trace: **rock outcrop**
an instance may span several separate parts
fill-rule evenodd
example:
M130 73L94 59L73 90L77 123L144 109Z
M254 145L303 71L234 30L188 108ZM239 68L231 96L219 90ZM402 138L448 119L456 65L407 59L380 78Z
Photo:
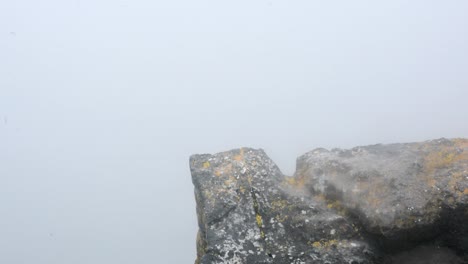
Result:
M447 140L441 139L419 143L380 145L358 147L348 150L336 149L330 150L316 149L298 158L296 174L292 177L284 176L263 150L244 148L211 155L207 154L190 156L190 165L195 191L199 229L197 240L197 258L195 263L203 264L226 263L344 263L348 264L367 263L466 263L468 259L468 140L462 139Z

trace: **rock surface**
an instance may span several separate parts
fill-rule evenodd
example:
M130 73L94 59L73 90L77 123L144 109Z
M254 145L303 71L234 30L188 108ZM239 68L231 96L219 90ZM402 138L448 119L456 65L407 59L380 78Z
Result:
M292 177L285 176L262 150L243 148L211 155L207 154L190 156L190 165L195 191L199 229L197 240L197 257L195 264L230 263L347 263L430 263L431 259L442 259L443 263L467 263L468 256L468 140L462 139L447 140L440 139L419 143L380 145L357 147L349 150L335 149L331 150L317 149L298 158L296 174Z

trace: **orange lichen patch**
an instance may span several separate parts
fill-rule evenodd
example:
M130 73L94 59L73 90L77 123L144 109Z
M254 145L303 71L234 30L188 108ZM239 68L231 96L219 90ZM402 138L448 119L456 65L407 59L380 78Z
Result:
M468 195L468 188L465 188L463 192L464 195Z
M428 186L433 188L437 187L438 180L434 178L438 170L446 170L449 175L447 186L454 194L456 198L464 195L464 190L459 189L458 184L464 180L464 174L458 170L459 171L455 171L451 168L456 168L461 165L465 168L468 168L467 163L468 165L468 140L464 139L455 139L451 141L455 144L448 146L441 146L438 151L429 152L424 158L423 176L422 177L426 182Z
M207 161L205 162L204 162L202 166L204 167L202 168L209 168L210 167L210 163L211 162Z
M468 160L468 140L457 139L453 141L456 143L452 146L447 146L441 147L439 151L433 152L428 153L424 159L424 172L431 174L436 170L446 168L451 166L452 164L462 160Z
M231 174L232 170L232 164L230 163L223 166L218 167L214 172L214 175L218 177L229 175Z
M234 156L234 160L238 161L242 161L244 158L244 149L242 148L241 147L240 152L239 154Z
M234 155L234 160L238 161L242 161L243 157L240 155L236 155L235 157Z
M444 150L442 151L429 153L424 159L425 163L425 171L428 173L433 173L435 170L447 167L456 160L458 154L449 152L449 150Z
M449 169L461 161L468 161L468 141L460 139L458 140L452 140L455 144L451 146L442 146L436 151L431 150L428 145L426 148L429 152L424 158L424 163L423 170L419 177L424 180L429 187L433 188L437 187L437 182L439 182L435 178L437 171ZM451 191L458 192L458 196L462 194L461 192L457 190L457 183L461 181L462 177L461 173L451 173L448 185Z
M421 151L426 153L423 159L423 167L419 177L422 180L431 188L443 188L447 187L454 192L455 198L464 195L464 190L459 189L459 184L463 179L464 176L459 173L460 172L468 169L468 139L453 139L448 142L438 145L434 144L434 141L427 142L421 145L416 146L415 151ZM441 175L447 175L447 179L443 176Z

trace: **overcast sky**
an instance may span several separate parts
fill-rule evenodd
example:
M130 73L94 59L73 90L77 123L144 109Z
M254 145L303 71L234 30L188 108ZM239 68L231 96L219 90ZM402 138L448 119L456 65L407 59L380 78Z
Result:
M188 164L189 155L196 153L213 153L243 146L264 148L286 174L293 174L297 156L317 147L350 147L369 144L416 141L444 137L468 137L468 1L315 1L239 0L193 1L85 0L63 1L3 0L0 6L0 264L116 264L193 263L195 256L195 236L197 228L193 190Z

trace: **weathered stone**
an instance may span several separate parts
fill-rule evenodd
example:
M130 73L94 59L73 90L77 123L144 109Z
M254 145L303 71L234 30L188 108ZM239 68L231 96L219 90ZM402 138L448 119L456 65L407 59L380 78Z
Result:
M330 151L319 148L302 156L298 159L297 177L304 181L311 193L324 195L325 199L341 204L347 211L358 217L367 231L395 241L399 245L426 240L454 228L459 228L453 231L458 234L466 231L466 222L454 223L466 214L468 202L468 140L459 139L453 140L440 139L421 143L378 145L359 147L348 150L335 149ZM457 240L461 249L468 250L468 246L465 235L449 238L453 241ZM447 225L448 221L455 225Z
M198 263L308 263L318 259L334 263L370 263L374 255L373 250L360 236L358 229L354 226L352 221L346 219L327 207L324 201L314 200L294 188L295 183L293 178L286 178L262 150L240 149L213 155L193 155L190 162L197 201L197 208L202 242L198 242Z
M368 263L391 263L409 256L413 257L420 252L413 248L424 243L437 247L441 246L462 256L468 252L467 224L468 216L468 140L441 140L419 143L383 145L360 147L349 150L335 149L331 151L317 149L298 158L296 176L290 177L284 176L262 150L244 148L216 154L192 155L189 161L195 190L199 228L197 240L197 263ZM453 253L454 259L461 260Z

